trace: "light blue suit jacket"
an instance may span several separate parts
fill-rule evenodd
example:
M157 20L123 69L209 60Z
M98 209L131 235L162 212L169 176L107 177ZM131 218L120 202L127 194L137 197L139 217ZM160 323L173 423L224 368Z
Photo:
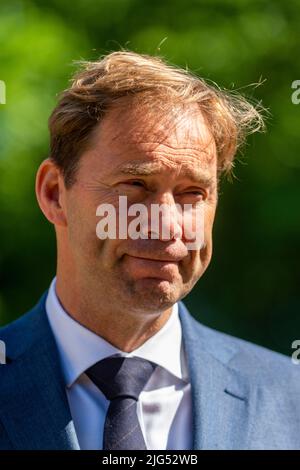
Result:
M179 311L191 380L193 411L193 449L300 449L300 366L293 365L290 358L213 330L202 325L193 318L181 301ZM46 291L37 305L20 319L0 330L0 339L6 343L7 355L10 359L7 365L0 365L0 449L80 449L69 408L61 372L57 348L47 318L45 309Z

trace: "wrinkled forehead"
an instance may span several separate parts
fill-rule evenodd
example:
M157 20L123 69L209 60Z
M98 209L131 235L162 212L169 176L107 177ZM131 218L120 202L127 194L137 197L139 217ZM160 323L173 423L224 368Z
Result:
M150 102L143 103L129 102L127 104L123 103L114 107L109 111L101 124L101 133L102 137L111 148L126 148L139 151L154 151L158 148L181 154L189 152L195 155L198 153L202 155L206 155L209 160L215 157L216 151L215 143L207 122L196 103L185 105L168 103Z

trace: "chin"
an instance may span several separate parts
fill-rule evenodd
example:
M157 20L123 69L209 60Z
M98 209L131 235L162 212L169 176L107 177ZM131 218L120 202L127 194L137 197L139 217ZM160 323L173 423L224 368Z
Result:
M179 298L181 293L178 287L166 280L150 278L144 278L134 282L134 290L130 289L130 304L134 303L133 308L140 310L152 312L157 312L157 310L165 310L172 307L174 303L176 303Z

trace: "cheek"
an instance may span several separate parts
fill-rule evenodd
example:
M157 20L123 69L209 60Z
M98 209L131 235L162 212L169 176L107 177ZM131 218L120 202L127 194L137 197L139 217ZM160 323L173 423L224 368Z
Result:
M188 285L192 288L193 285L200 279L207 268L209 264L211 256L211 243L208 243L205 247L200 250L195 250L190 252L190 258L188 262L184 268L181 273L182 277L183 283Z
M204 246L200 251L200 256L201 262L205 265L205 269L210 261L212 253L212 231L214 219L214 211L212 210L207 212L205 216L204 233Z
M119 241L108 239L102 240L98 238L96 230L98 222L102 218L96 215L97 207L100 205L99 198L92 197L90 193L88 198L86 192L78 192L69 195L66 207L67 218L66 243L74 258L82 265L89 266L94 271L98 267L103 270L111 268L116 259L116 252ZM115 203L112 199L106 198L106 203Z
M211 243L212 239L212 232L215 215L216 206L208 206L205 211L204 216L204 232L205 240L207 243Z
M214 218L214 210L206 210L204 219L203 238L204 246L200 249L191 252L189 265L192 272L193 270L193 275L198 278L202 275L208 266L210 262L212 254L212 230Z
M73 251L82 253L86 252L87 255L92 248L97 244L98 240L96 234L96 225L97 221L96 214L96 209L90 206L82 199L80 200L73 198L69 203L67 208L68 236L70 245L73 246Z

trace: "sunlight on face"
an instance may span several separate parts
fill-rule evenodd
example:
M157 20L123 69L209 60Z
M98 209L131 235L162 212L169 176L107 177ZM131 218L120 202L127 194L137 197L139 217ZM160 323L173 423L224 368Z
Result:
M92 295L106 296L112 302L122 302L130 309L151 311L169 307L188 293L207 268L211 257L212 245L211 235L217 200L217 165L215 145L201 114L185 110L170 117L153 120L150 115L139 110L132 114L125 110L121 112L117 108L110 111L101 124L94 130L89 149L81 157L76 183L67 193L69 243L81 276ZM196 205L201 202L204 213L204 247L188 251L184 237L172 236L167 241L160 235L155 239L110 239L100 240L96 235L96 208L101 204L112 204L119 213L119 196L126 196L129 206L139 203L148 208L154 204L182 205L187 204Z

